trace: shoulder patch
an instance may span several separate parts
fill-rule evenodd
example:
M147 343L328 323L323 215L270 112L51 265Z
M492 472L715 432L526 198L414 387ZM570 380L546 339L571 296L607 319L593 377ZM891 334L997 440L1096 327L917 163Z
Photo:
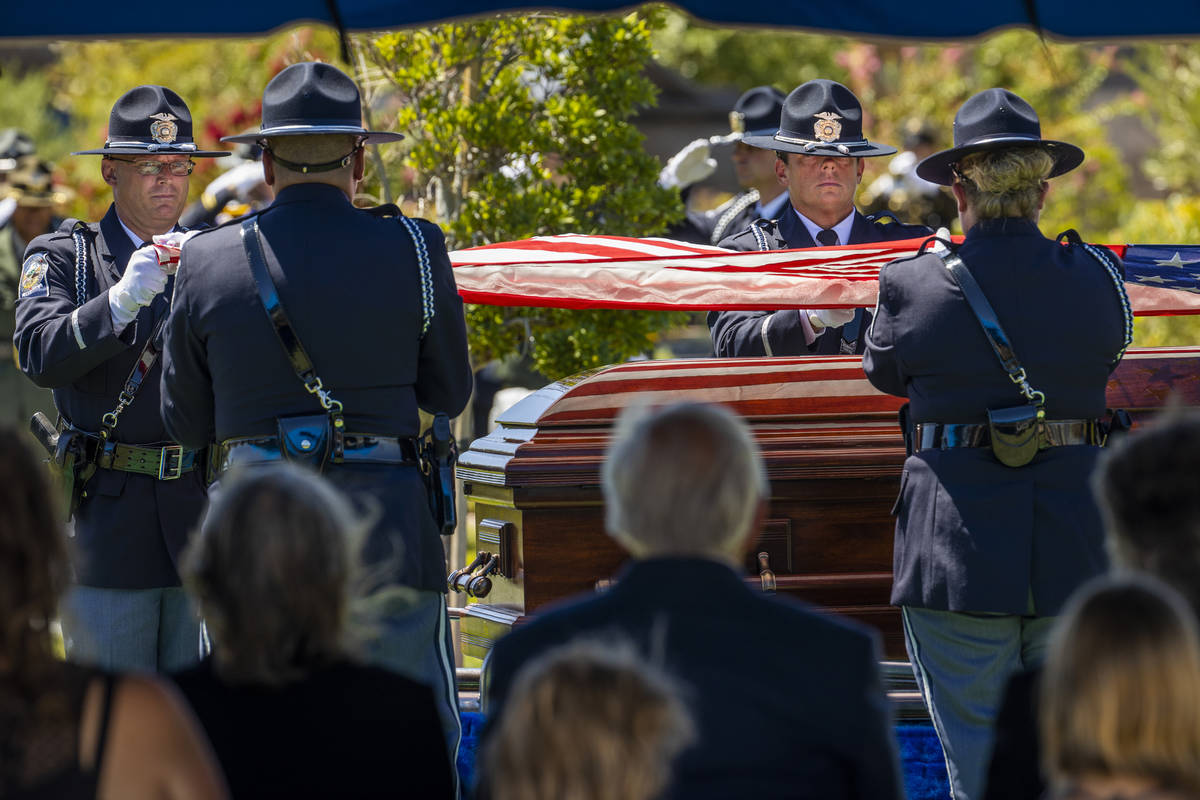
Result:
M45 252L38 252L25 260L22 270L19 289L19 299L39 297L48 295L47 273L49 268L49 260Z

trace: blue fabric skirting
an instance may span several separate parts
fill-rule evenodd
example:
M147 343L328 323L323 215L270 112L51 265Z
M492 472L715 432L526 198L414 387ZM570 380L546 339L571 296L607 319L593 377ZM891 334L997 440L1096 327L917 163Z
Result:
M906 791L909 800L949 800L949 786L943 754L932 725L927 723L900 723L895 727L903 767ZM462 712L462 737L457 766L463 787L470 787L474 784L476 751L485 716L478 712Z

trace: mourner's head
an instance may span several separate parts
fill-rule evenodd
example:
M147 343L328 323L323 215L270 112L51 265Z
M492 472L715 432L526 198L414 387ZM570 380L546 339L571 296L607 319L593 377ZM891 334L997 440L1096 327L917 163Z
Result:
M734 145L731 159L739 185L745 188L771 187L776 183L775 168L775 157L770 151L749 145L743 140L748 136L771 136L777 133L785 95L776 88L769 86L758 86L747 91L739 97L730 113L731 132L739 136Z
M1040 724L1043 736L1043 767L1057 797L1200 797L1200 639L1193 614L1176 592L1154 578L1131 576L1099 578L1079 589L1065 608L1052 635L1041 683ZM1129 782L1128 794L1093 793L1098 787L1089 784L1096 778L1119 778Z
M342 188L350 198L365 171L364 144L399 141L402 134L370 131L363 128L360 92L352 79L332 65L316 62L303 62L286 67L268 83L263 94L261 131L225 137L222 142L259 144L263 149L264 176L277 192L296 183L325 183Z
M954 125L954 147L931 155L921 161L916 168L918 176L935 183L950 186L956 198L964 232L981 219L1020 218L1038 221L1048 188L1048 179L1065 173L1077 167L1084 158L1083 151L1071 144L1042 138L1037 112L1024 100L1006 89L994 88L976 94L965 102L956 115Z
M635 557L670 556L696 556L738 563L758 532L768 493L768 484L759 451L745 424L732 413L716 405L682 403L652 410L630 408L621 413L601 474L608 533Z
M1200 413L1169 412L1164 418L1134 431L1106 449L1093 475L1093 490L1105 520L1106 542L1111 558L1117 566L1150 572L1180 591L1200 616L1200 493L1195 489L1200 483Z
M107 138L102 148L78 152L74 155L102 155L101 168L103 179L112 189L118 215L129 228L147 241L151 235L170 231L176 224L186 204L189 180L195 158L228 156L229 152L200 150L194 141L192 117L186 104L178 94L164 86L144 85L129 90L116 101L111 111Z
M487 742L480 756L488 782L488 796L498 800L649 800L660 797L671 779L673 759L695 739L695 726L674 681L639 655L631 643L581 639L553 649L523 665L516 676L496 732Z
M235 682L278 684L302 677L311 669L340 658L346 649L348 607L366 526L339 491L317 473L283 462L229 474L211 503L203 524L185 551L181 570L185 585L196 600L214 640L214 661L223 678Z
M895 154L896 148L867 141L862 128L862 107L856 96L842 84L827 79L814 79L797 87L784 100L778 131L770 135L748 136L743 140L747 145L774 151L777 157L775 165L777 180L788 189L792 205L803 215L823 227L832 227L852 212L855 194L865 168L864 158Z

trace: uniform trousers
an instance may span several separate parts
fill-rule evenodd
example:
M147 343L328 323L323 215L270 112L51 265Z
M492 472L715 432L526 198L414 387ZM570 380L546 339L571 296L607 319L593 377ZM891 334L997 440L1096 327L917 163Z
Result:
M937 733L946 762L953 800L978 800L983 797L988 766L994 739L994 721L1010 676L1040 664L1044 658L1049 632L1056 618L1027 615L958 612L903 606L901 610L907 649L919 689Z
M382 590L382 608L376 609L371 622L364 655L368 663L393 671L432 687L453 768L456 794L458 790L457 760L461 736L461 719L459 713L453 644L445 595L439 592L394 586L394 591Z
M70 588L60 603L59 610L66 654L71 661L116 672L169 673L195 665L207 651L202 637L200 621L183 589L178 586L140 590L113 589L76 585Z

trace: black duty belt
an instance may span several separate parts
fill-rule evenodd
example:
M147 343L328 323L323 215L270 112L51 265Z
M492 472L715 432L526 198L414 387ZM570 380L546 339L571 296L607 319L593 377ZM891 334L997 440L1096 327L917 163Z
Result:
M344 462L398 465L417 465L419 461L417 440L408 438L346 433L344 437ZM215 461L218 472L223 472L238 463L258 463L283 459L278 437L274 436L229 438L219 445Z
M914 451L968 447L989 447L991 443L989 426L985 424L917 423L913 439ZM1104 439L1098 420L1046 420L1042 426L1044 446L1087 445L1101 445Z
M148 475L164 480L173 480L196 468L198 451L186 449L176 444L153 447L134 446L117 443L107 450L102 449L97 458L97 464L102 468Z

